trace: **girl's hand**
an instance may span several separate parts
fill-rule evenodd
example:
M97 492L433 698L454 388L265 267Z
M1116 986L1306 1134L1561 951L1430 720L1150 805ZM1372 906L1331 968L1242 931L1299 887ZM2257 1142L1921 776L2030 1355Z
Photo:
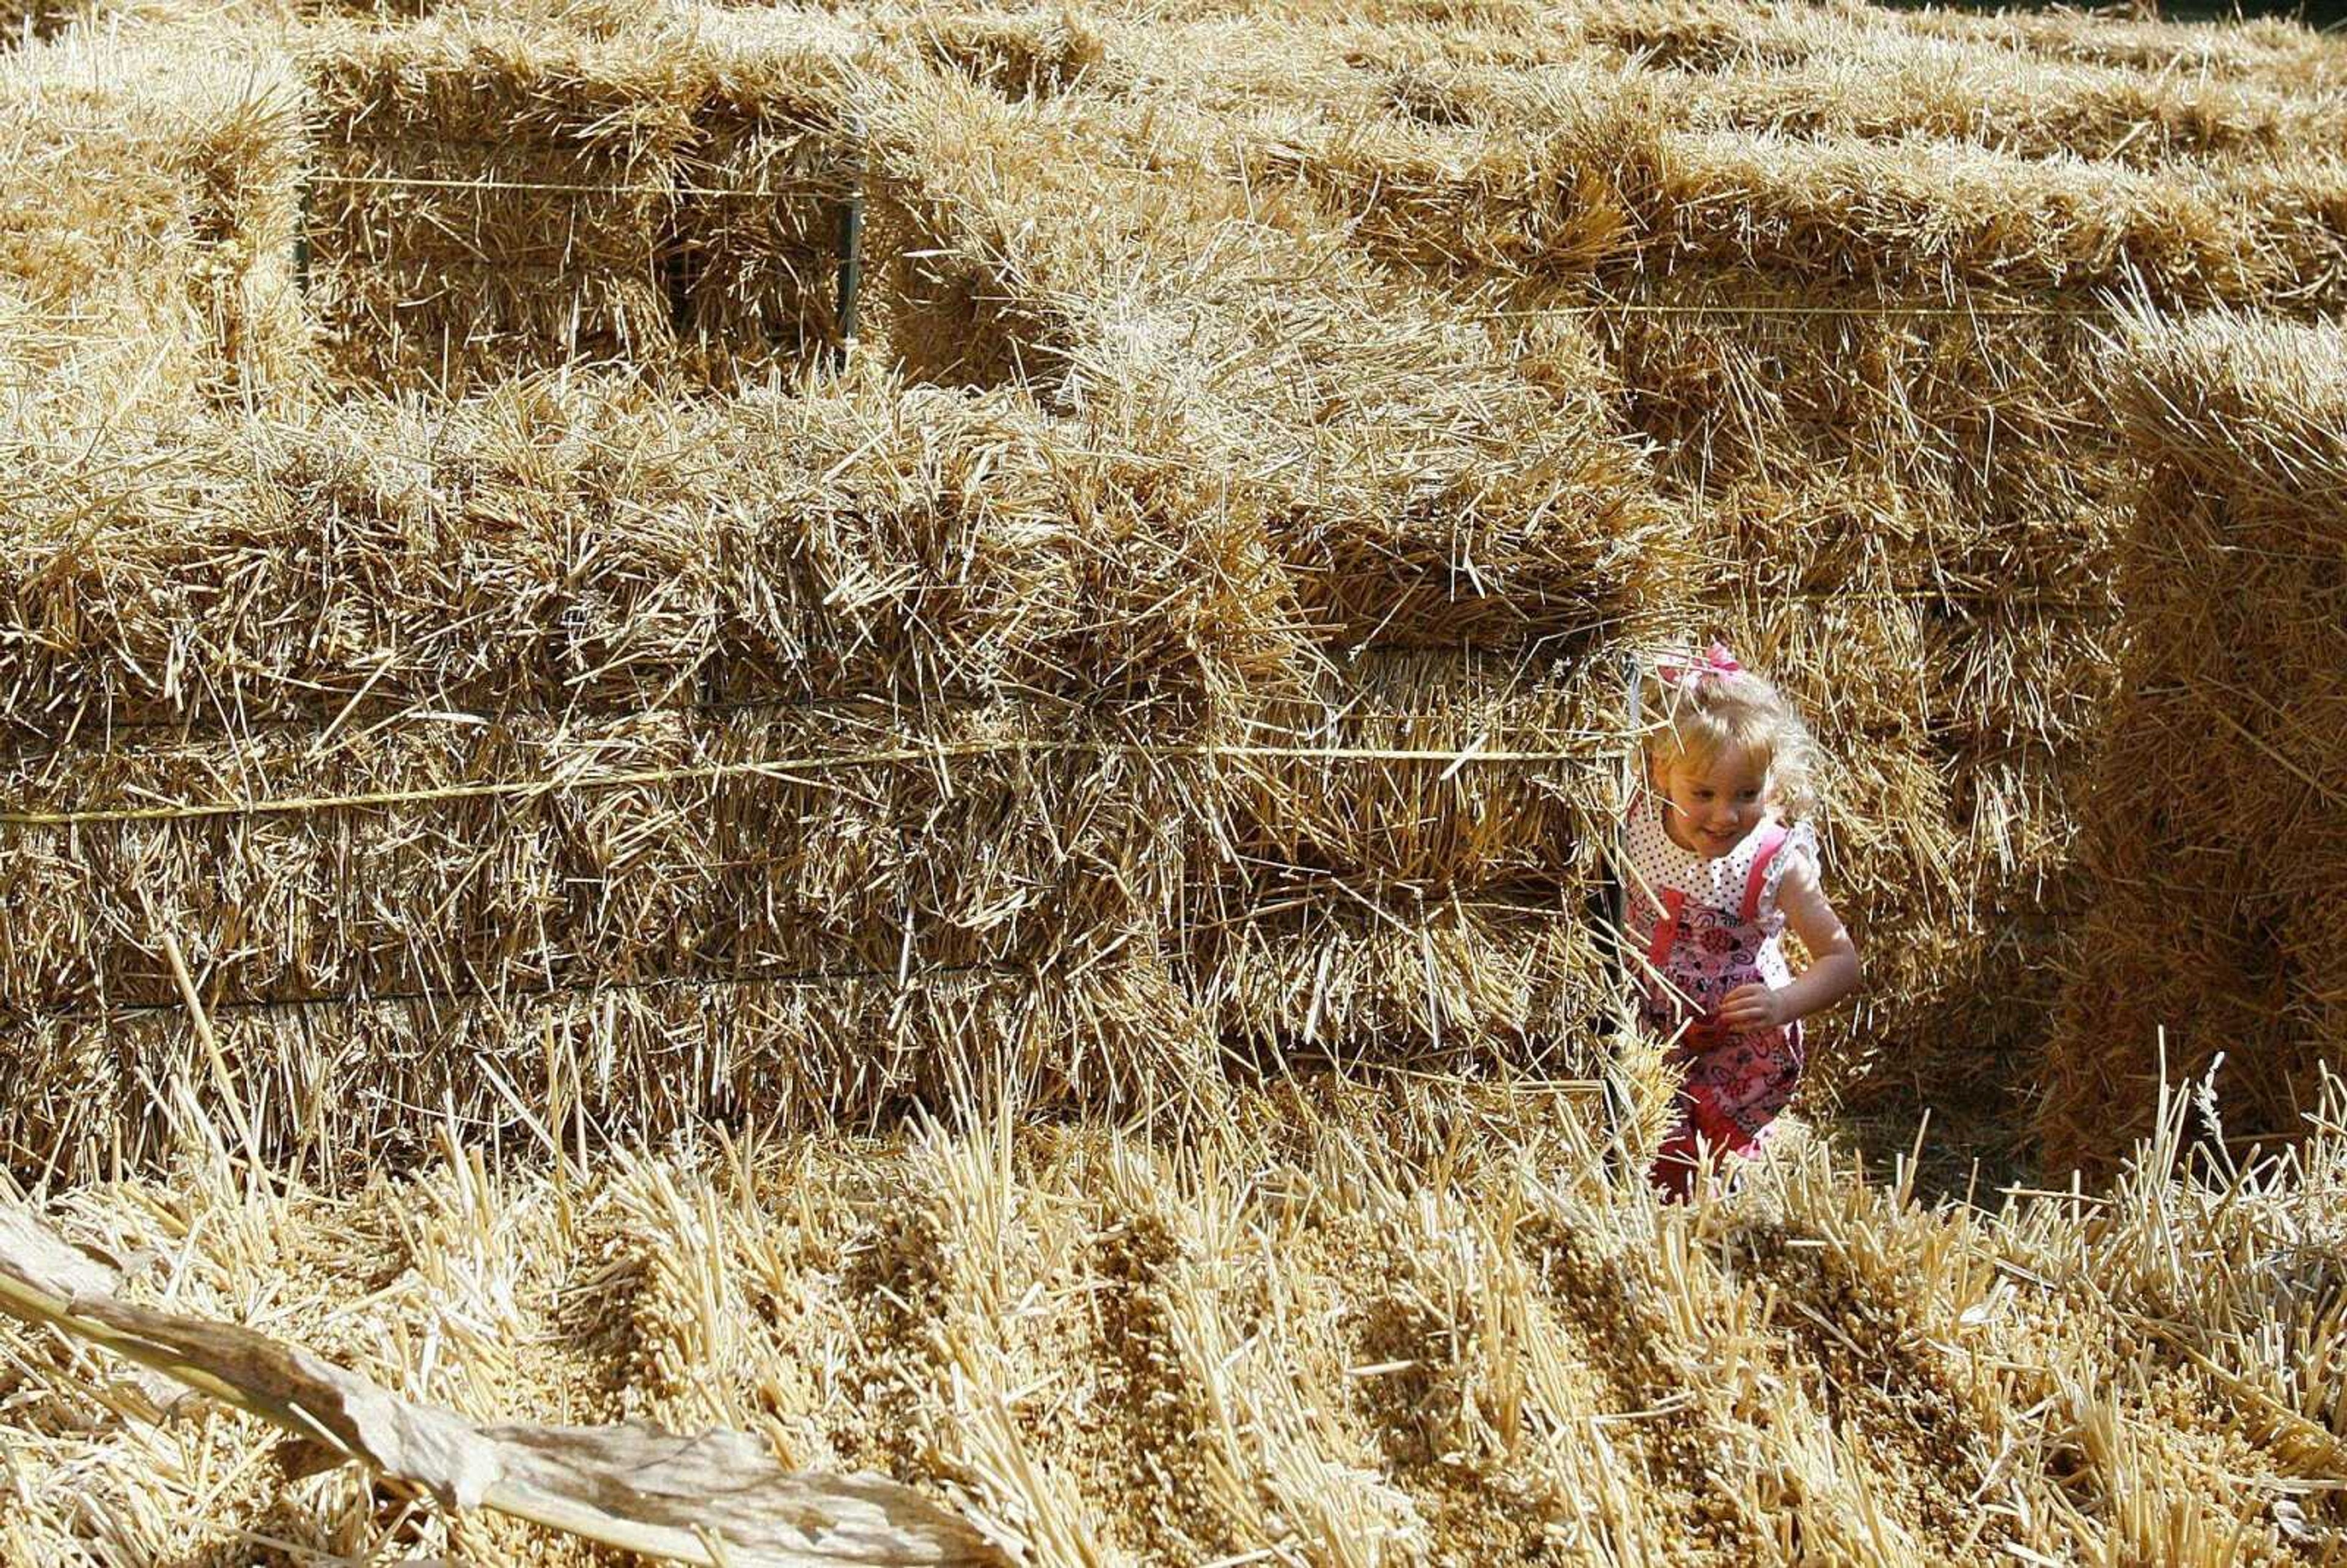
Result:
M1795 1016L1783 993L1761 983L1743 985L1727 995L1720 1004L1717 1017L1722 1027L1738 1032L1757 1032L1780 1028L1792 1021Z

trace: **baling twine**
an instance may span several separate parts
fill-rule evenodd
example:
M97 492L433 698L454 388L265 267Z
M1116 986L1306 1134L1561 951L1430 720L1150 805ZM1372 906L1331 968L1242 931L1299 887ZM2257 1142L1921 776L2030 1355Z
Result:
M54 812L0 812L0 826L69 826L235 816L296 815L366 807L491 798L533 798L558 794L672 783L712 782L739 777L776 777L906 763L930 763L999 754L1053 755L1075 754L1151 760L1298 760L1444 764L1450 773L1471 764L1520 766L1589 761L1586 752L1487 750L1472 744L1460 750L1355 747L1306 747L1228 743L1159 743L1081 740L1003 739L632 771L574 778L537 778L352 794L214 802L169 801L146 805Z
M1998 320L2096 320L2112 317L2118 308L2108 303L2065 305L1993 304L1977 305L1944 302L1825 303L1717 301L1695 302L1643 301L1595 292L1591 298L1540 306L1463 313L1469 319L1491 321L1527 320L1572 313L1666 317L1698 317L1718 315L1870 319L1932 318ZM723 188L691 185L531 181L489 176L465 178L313 171L304 177L312 184L367 188L620 197L627 196L780 200L794 196L822 196L845 189L844 185L812 178L791 187Z
M548 778L346 794L209 803L172 802L146 806L48 813L0 813L0 825L68 826L234 816L281 815L466 799L522 797L675 782L713 781L735 777L782 777L837 769L1002 754L1080 754L1151 759L1291 759L1444 764L1448 774L1470 764L1513 766L1588 761L1587 753L1561 751L1446 750L1355 747L1300 747L1255 744L1116 743L1078 740L999 740L627 772L566 780ZM817 987L882 979L905 988L914 979L976 974L1008 978L1027 972L999 962L968 962L897 969L835 968L504 987L465 991L427 989L310 997L239 999L210 1003L214 1010L261 1011L360 1003L528 999L723 986ZM80 1010L44 1015L51 1022L73 1022L179 1010L169 1003L115 1005L100 1012ZM1552 1089L1583 1091L1594 1084L1575 1080L1550 1083Z

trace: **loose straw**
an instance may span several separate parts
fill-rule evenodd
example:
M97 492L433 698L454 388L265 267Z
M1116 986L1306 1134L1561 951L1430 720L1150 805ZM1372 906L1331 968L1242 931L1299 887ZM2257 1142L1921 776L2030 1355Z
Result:
M159 933L171 970L198 1040L207 1056L221 1102L231 1114L247 1158L247 1182L258 1182L265 1165L257 1134L199 994L175 933L166 930Z
M56 812L0 812L0 826L67 826L235 816L305 815L364 807L544 794L671 783L708 782L744 776L781 777L831 770L1003 754L1081 754L1153 759L1281 759L1442 764L1457 768L1471 764L1531 765L1588 761L1584 752L1545 751L1432 750L1348 747L1309 748L1242 744L1117 743L1078 740L1001 740L634 771L570 779L530 779L347 794L217 802L168 802L153 805Z

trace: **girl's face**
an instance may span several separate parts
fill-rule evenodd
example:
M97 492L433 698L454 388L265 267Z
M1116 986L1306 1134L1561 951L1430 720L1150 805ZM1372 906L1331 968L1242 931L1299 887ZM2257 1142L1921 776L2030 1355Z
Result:
M1653 785L1661 804L1665 834L1679 846L1710 859L1729 854L1762 820L1768 776L1766 760L1732 747L1700 764L1688 754L1654 764Z

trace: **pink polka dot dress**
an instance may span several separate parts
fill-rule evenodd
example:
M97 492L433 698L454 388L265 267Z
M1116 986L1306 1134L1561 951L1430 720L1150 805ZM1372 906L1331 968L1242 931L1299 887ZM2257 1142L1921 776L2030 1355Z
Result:
M1626 822L1626 921L1631 968L1639 978L1641 1010L1646 1026L1673 1044L1667 1061L1686 1068L1674 1124L1651 1174L1666 1197L1685 1199L1704 1152L1754 1154L1799 1081L1804 1060L1800 1026L1733 1032L1718 1022L1718 1006L1732 990L1757 982L1778 989L1792 979L1781 946L1785 917L1777 907L1776 893L1788 867L1799 861L1816 866L1818 853L1813 827L1766 818L1728 854L1708 858L1675 844L1665 831L1656 797L1642 789Z

